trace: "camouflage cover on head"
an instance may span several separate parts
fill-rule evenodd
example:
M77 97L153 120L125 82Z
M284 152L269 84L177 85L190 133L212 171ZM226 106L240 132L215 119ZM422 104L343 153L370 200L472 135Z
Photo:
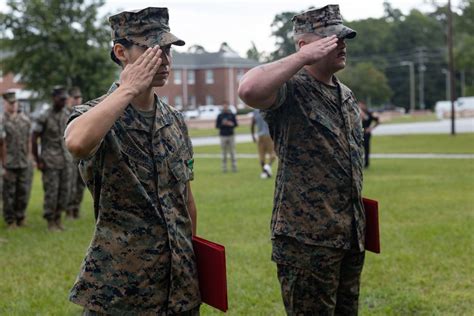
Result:
M54 86L51 93L53 97L59 97L65 99L69 97L68 93L65 87L60 85L56 86Z
M356 31L342 24L342 17L340 13L338 5L328 5L321 8L309 10L294 16L292 20L294 24L293 27L294 34L313 33L319 36L324 37L335 35L339 38L353 38L357 35Z
M164 46L172 44L180 46L186 45L184 41L178 38L170 32L170 28L168 24L169 19L168 8L149 7L144 9L135 11L125 11L108 18L112 29L112 40L125 39L129 41L143 46L152 47L156 45Z

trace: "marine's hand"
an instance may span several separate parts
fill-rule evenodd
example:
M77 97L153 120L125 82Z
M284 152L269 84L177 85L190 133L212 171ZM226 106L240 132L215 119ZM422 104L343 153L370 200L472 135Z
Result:
M137 96L147 89L151 83L162 62L161 56L162 52L158 45L152 48L149 48L133 63L126 66L123 70L120 76L120 83L122 88L130 90L133 95Z
M302 46L298 52L298 53L303 60L306 66L307 65L313 64L328 54L337 47L338 38L334 35L323 38Z

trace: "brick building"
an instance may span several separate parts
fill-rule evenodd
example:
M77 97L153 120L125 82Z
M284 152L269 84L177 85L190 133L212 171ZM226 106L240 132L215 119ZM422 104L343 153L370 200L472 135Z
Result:
M244 104L239 98L237 92L239 82L244 73L259 64L258 62L240 57L237 53L224 47L219 52L211 53L203 51L199 51L195 53L185 53L173 52L173 65L168 82L164 87L157 89L157 93L169 104L183 110L195 108L201 105L221 105L226 101L231 105L239 106Z

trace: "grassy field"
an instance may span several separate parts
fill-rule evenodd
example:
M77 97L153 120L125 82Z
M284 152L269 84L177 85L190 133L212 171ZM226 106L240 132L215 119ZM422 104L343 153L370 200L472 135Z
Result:
M203 128L205 129L199 128L191 128L190 127L189 132L190 137L203 137L216 136L220 135L218 134L219 130L215 128ZM250 134L250 126L246 125L240 125L233 130L237 134Z
M380 200L381 215L382 255L367 254L363 275L360 303L361 315L470 315L474 307L474 281L472 277L474 196L472 190L474 183L474 160L404 160L374 159L369 170L365 173L364 196ZM221 174L219 159L196 158L193 189L198 207L198 235L226 245L230 315L284 315L275 268L270 259L269 223L272 206L273 180L260 180L258 164L255 159L242 159L238 161L239 173ZM93 232L93 214L90 196L85 200L80 221L66 221L66 231L62 233L48 233L41 212L42 194L39 174L35 176L34 191L28 212L29 227L20 230L6 231L4 224L0 224L0 238L8 240L0 243L0 315L80 315L81 309L67 301L68 292L73 283ZM473 137L460 135L455 139L439 137L424 139L420 136L404 137L374 137L374 151L387 148L396 148L395 152L410 152L418 147L418 152L473 152ZM255 153L255 144L243 144L238 146L240 152ZM218 152L218 147L197 147L195 152ZM201 315L216 315L221 314L204 305Z

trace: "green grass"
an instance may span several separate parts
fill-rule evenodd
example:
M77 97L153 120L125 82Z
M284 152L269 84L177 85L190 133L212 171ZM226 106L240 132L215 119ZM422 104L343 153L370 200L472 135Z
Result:
M382 255L367 254L362 280L360 304L361 315L469 315L474 308L474 281L472 277L474 196L472 190L474 183L474 160L400 160L374 159L369 170L365 174L364 195L379 200L381 213ZM220 159L197 158L195 165L196 172L193 190L198 207L198 235L226 245L230 315L284 315L275 268L270 259L269 223L272 209L273 180L260 180L257 159L242 159L238 161L239 173L220 173ZM6 232L4 224L0 224L0 237L9 241L0 245L0 315L79 315L82 309L67 301L68 292L73 283L93 232L93 212L89 194L83 206L82 215L80 221L66 222L66 231L62 233L48 233L41 215L42 194L39 174L36 174L33 197L28 211L29 228ZM453 152L465 152L465 142L447 143ZM400 141L408 148L420 141L417 135ZM203 316L221 314L205 305L201 310ZM256 150L253 144L244 144L251 154ZM215 145L207 152L220 152ZM439 142L432 142L439 150L443 149ZM206 148L200 147L195 150L201 152ZM398 141L390 139L392 144Z

